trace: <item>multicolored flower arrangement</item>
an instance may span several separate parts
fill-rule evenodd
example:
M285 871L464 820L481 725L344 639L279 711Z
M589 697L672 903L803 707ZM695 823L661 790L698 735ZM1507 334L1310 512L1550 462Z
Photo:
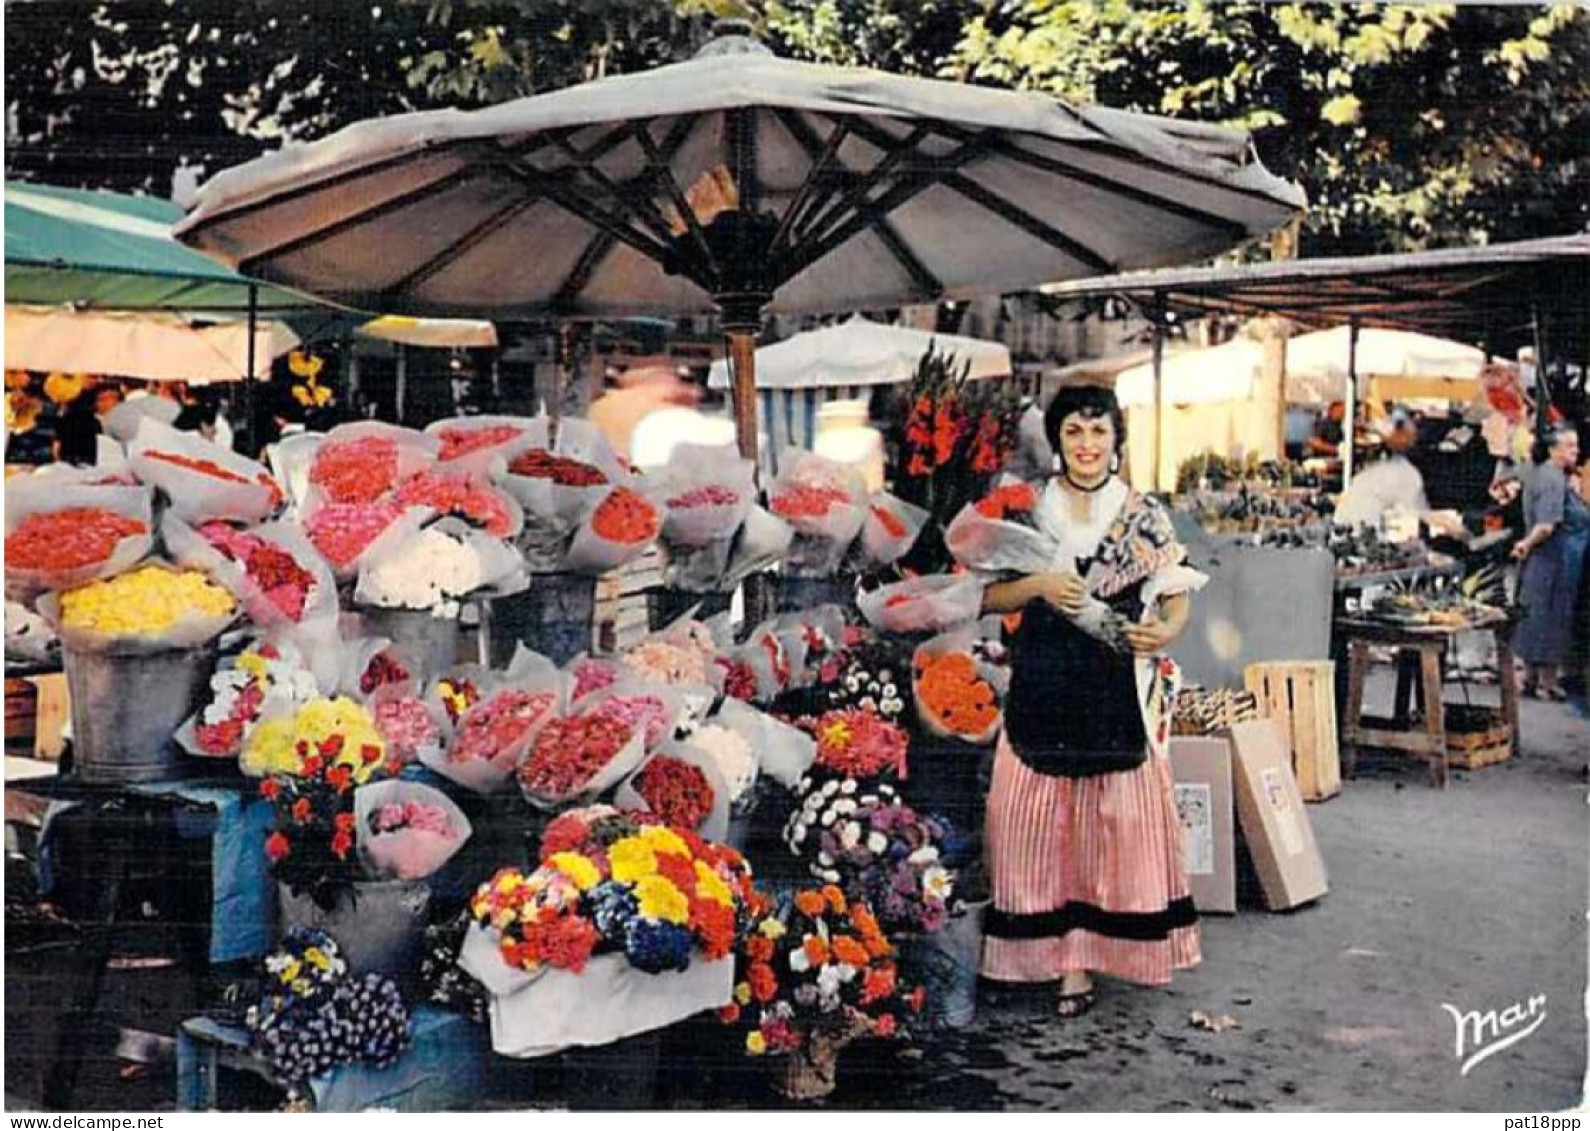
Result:
M202 524L197 529L199 534L228 560L240 563L249 579L268 602L293 622L301 621L316 581L315 575L299 563L287 549L258 535L237 529L225 522L215 521Z
M817 742L816 765L840 776L853 779L871 779L883 776L906 778L909 737L903 728L864 708L846 708L828 712L802 725L813 733Z
M865 1033L888 1039L904 1035L910 1019L925 1005L925 992L919 988L908 992L901 984L893 948L871 911L831 884L797 892L790 903L777 908L759 902L752 925L739 947L734 1001L719 1011L720 1020L729 1025L748 1024L744 1050L753 1057L811 1051L817 1044L842 1045Z
M239 655L231 667L217 671L210 681L212 700L194 721L193 742L197 753L210 757L234 757L241 751L246 737L263 712L267 702L296 706L310 702L320 695L313 675L304 667L302 658L291 644L266 644L253 647Z
M539 868L530 873L505 868L478 889L469 907L477 923L492 933L505 964L533 974L548 966L579 973L593 956L620 953L635 968L652 973L687 969L696 955L707 962L723 959L734 951L740 909L750 893L750 869L738 852L683 831L643 823L635 817L603 807L566 814L550 824L543 839Z
M248 737L240 764L246 773L264 776L258 791L273 807L273 827L264 848L278 878L298 892L306 892L324 907L332 905L338 890L363 877L355 850L356 838L354 789L387 772L385 742L365 707L352 699L315 699L291 715L258 723Z
M938 931L948 919L956 876L943 857L955 834L945 821L920 814L903 803L894 789L883 783L866 788L851 780L830 780L820 783L807 777L798 789L803 799L785 827L785 841L815 877L840 886L851 897L868 903L888 932Z
M335 940L321 929L294 927L264 959L264 988L260 999L245 1016L253 1047L280 1080L286 1081L292 1093L302 1093L308 1080L341 1064L364 1063L380 1069L394 1063L407 1047L410 1039L410 1013L395 983L379 974L352 976Z

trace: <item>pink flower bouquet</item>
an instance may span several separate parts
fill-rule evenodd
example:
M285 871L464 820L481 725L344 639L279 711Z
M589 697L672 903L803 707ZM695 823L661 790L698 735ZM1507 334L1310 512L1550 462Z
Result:
M458 806L441 791L419 783L400 780L385 780L357 788L354 797L357 848L368 872L375 879L422 880L434 874L459 851L473 832L470 823Z

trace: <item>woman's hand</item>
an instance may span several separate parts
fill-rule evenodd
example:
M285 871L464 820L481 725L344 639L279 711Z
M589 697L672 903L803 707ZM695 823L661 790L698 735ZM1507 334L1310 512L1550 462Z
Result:
M1173 641L1178 634L1170 625L1156 618L1144 623L1135 623L1127 625L1123 630L1123 635L1134 654L1142 657L1160 653Z
M1073 573L1063 572L1053 572L1041 575L1041 595L1051 606L1068 615L1075 616L1082 612L1087 598L1087 587L1081 577Z

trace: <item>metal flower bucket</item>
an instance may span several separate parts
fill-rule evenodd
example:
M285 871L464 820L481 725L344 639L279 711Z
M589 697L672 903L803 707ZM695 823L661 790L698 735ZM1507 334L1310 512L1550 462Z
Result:
M359 610L363 631L367 635L387 638L395 643L412 662L422 667L422 679L428 680L450 671L457 664L461 631L458 617L437 617L423 610L365 607Z
M507 668L519 642L560 666L591 650L597 578L572 573L536 573L527 589L513 595L494 598L484 603L483 627L488 667Z
M422 881L387 881L363 881L338 889L329 909L321 906L306 893L297 894L286 884L278 882L282 931L301 926L322 929L336 940L353 974L378 973L403 980L417 974L431 895L430 885Z
M933 1027L948 1029L964 1029L975 1019L978 978L983 940L983 920L987 902L968 903L937 932L906 937L899 940L901 974L906 979L923 985L927 990L927 1019Z
M75 773L83 781L112 784L160 781L180 776L183 762L173 737L182 722L204 707L219 655L214 642L203 646L135 654L88 652L63 649L63 662L70 697Z

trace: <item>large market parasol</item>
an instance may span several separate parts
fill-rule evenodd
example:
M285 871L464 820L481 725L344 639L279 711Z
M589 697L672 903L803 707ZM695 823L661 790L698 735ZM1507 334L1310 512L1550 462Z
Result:
M861 310L1027 288L1040 283L1208 257L1282 225L1305 203L1302 191L1263 169L1246 134L1009 91L781 60L738 26L724 26L693 60L472 111L430 111L359 123L312 144L284 149L219 175L204 186L177 238L255 275L372 311L440 316L595 318L706 313L721 314L735 368L736 426L744 454L755 457L754 344L763 314Z

